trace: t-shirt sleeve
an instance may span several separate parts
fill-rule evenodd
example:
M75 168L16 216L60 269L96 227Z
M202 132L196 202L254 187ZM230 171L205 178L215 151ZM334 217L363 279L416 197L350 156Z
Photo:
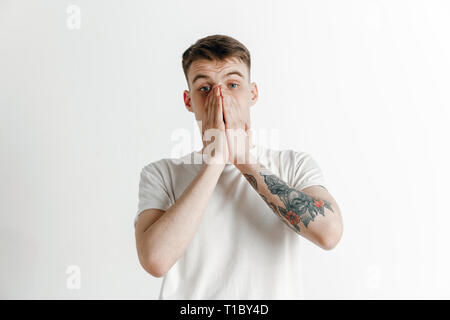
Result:
M320 185L326 189L326 183L323 172L314 158L309 154L305 152L298 152L294 151L294 162L292 178L292 186L297 189L300 190L313 185Z
M172 205L164 178L163 174L155 163L151 163L143 168L140 174L139 190L138 195L138 208L134 220L134 224L136 223L139 215L144 210L153 208L167 211L170 206Z

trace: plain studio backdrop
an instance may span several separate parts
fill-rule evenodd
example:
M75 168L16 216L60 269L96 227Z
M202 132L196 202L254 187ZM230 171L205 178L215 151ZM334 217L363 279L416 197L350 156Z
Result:
M200 142L193 114L186 111L183 102L183 91L187 86L181 66L181 53L199 38L214 34L230 35L245 44L252 54L252 79L259 87L259 101L251 108L252 128L276 132L276 142L260 138L261 145L308 152L316 159L343 214L344 234L335 250L325 251L303 238L303 271L291 277L303 277L306 297L312 299L450 298L450 237L449 170L450 4L446 1L208 1L34 1L0 0L0 60L1 152L0 297L8 299L157 298L162 278L152 278L139 264L135 244L133 221L137 208L139 175L142 167L153 161L169 157L180 145L178 133L191 133L185 152L191 152Z

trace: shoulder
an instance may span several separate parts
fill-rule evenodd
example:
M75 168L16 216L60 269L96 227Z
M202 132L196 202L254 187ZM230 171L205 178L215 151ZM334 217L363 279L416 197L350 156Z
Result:
M170 169L172 167L180 166L180 165L185 163L189 158L192 154L192 152L185 155L179 157L171 158L162 158L158 160L153 161L145 165L142 169L143 171L152 170L158 170L162 171Z
M295 149L282 149L280 150L265 148L265 153L275 161L279 170L280 177L285 178L287 183L296 187L300 186L301 187L307 186L315 184L321 185L325 185L323 173L318 164L311 154L311 153L303 150Z
M193 152L181 156L174 158L163 158L151 162L142 167L141 174L154 175L160 176L164 179L171 179L175 176L185 175L187 171L192 170L192 166L190 161L192 156Z
M264 147L260 147L261 155L265 157L279 160L281 165L285 167L297 164L298 165L309 161L314 160L309 152L302 150L294 149L290 148L284 149L276 149Z
M153 161L147 164L142 167L142 172L145 173L153 173L158 172L160 173L166 169L168 165L167 163L167 159L158 159L160 160Z

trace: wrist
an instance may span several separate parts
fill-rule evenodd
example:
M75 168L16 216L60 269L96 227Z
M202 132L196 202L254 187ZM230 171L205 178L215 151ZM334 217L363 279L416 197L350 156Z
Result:
M257 158L255 157L249 152L246 159L243 160L245 161L240 161L234 162L235 167L241 171L248 171L248 167L252 167L258 164Z
M224 170L225 166L225 163L206 163L206 161L203 165L203 169L206 171L212 171L220 173Z
M204 165L205 166L209 166L213 168L216 168L225 167L226 162L225 160L225 156L221 154L223 153L218 153L216 152L214 156L208 153L202 153L202 162Z

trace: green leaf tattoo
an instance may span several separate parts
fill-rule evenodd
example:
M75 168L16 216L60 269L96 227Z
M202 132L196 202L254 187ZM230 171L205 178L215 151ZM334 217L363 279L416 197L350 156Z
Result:
M334 212L329 202L317 198L313 198L298 190L289 186L276 176L266 169L259 173L263 177L266 184L271 193L277 195L285 205L285 208L280 207L274 212L279 212L283 217L287 219L294 228L299 231L298 223L301 221L307 229L309 223L319 214L324 216L324 208L326 208L333 212Z

